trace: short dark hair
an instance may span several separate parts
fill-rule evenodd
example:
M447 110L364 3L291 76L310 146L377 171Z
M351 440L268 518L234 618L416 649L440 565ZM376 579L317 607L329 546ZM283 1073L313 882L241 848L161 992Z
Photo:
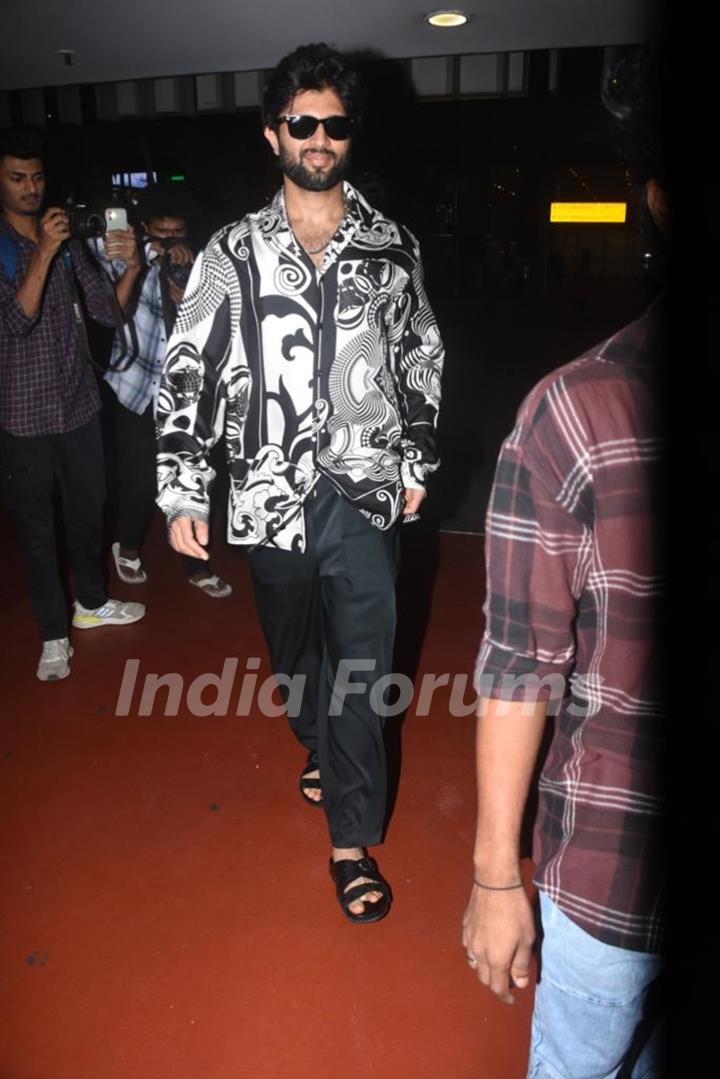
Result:
M347 114L359 123L361 119L364 95L359 75L347 57L322 42L299 47L281 60L269 77L264 88L262 106L262 118L265 125L275 130L282 111L297 94L306 90L321 90L327 88L334 90L342 101Z
M33 130L16 128L0 131L0 161L7 156L15 157L22 160L38 159L43 160L43 147L39 134Z
M146 223L155 218L176 218L185 220L188 225L197 212L197 206L189 190L179 183L173 182L161 182L150 186L143 190L139 198L138 213L140 219Z

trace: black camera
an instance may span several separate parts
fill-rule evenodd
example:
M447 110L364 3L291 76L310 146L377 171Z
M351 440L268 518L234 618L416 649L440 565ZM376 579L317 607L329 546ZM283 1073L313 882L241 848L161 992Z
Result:
M70 232L74 238L81 240L104 236L105 232L105 209L80 203L68 203L65 208L68 216Z
M127 211L122 207L107 207L100 205L75 202L68 200L65 206L68 217L70 232L74 238L82 240L104 236L109 229L127 229Z
M171 261L170 252L171 248L179 243L185 243L185 239L170 237L165 238L157 238L153 241L160 244L163 248L165 253L162 258L162 263L161 272L174 284L180 289L184 290L186 286L191 272L192 266L188 264L184 264Z

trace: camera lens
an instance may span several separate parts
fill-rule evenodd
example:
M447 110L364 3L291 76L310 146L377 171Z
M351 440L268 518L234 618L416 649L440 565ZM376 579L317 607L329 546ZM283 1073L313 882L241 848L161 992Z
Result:
M89 239L103 236L105 232L105 222L104 213L98 211L97 209L85 206L75 206L68 210L69 224L71 235L78 239Z

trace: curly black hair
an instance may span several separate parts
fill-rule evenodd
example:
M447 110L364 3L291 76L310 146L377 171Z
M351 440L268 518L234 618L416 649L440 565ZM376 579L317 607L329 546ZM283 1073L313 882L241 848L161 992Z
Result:
M324 43L318 43L302 46L285 56L270 75L264 88L262 106L262 117L264 125L276 131L278 124L278 118L297 94L306 90L320 90L329 88L335 91L343 103L347 114L358 124L361 120L364 98L363 88L358 73L347 58Z

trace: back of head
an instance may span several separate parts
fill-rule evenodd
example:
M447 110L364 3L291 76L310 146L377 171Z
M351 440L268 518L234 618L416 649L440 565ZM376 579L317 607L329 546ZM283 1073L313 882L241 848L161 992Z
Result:
M646 246L646 300L650 299L667 286L669 268L672 188L666 143L666 87L667 48L663 38L659 37L643 45L615 47L607 49L602 81L601 98L611 117L612 132L620 157L634 183L640 187L639 217L640 231Z
M278 117L297 94L303 91L329 88L335 91L345 107L346 113L359 123L363 104L363 91L359 76L347 57L323 43L300 46L281 60L267 81L263 92L262 115L264 125L276 130Z

